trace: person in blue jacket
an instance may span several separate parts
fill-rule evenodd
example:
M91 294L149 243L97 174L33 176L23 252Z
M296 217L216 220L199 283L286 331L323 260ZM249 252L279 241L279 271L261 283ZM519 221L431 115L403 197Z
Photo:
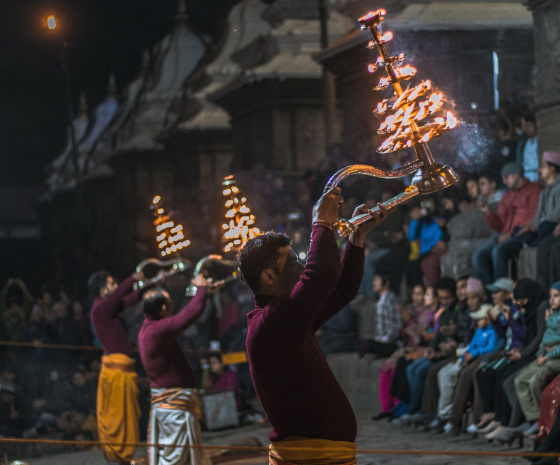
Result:
M412 285L422 282L420 274L423 275L423 281L426 286L432 286L436 285L440 278L440 259L447 251L444 232L434 217L435 205L434 199L430 198L424 198L418 206L412 208L410 214L411 221L409 227L408 234L408 238L411 243L411 255L414 255L414 248L412 244L416 243L419 247L417 260L411 260L411 268L416 271L413 276L406 276L412 280L407 282Z

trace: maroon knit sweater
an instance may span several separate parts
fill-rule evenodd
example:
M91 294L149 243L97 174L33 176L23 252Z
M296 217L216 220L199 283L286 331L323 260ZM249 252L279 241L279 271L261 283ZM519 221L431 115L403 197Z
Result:
M363 272L364 250L348 242L341 262L333 232L324 226L314 225L312 233L312 239L305 269L299 281L289 295L255 298L256 308L247 314L248 323L247 352L253 384L268 419L273 428L269 436L270 441L282 440L292 436L301 436L311 438L354 442L357 431L356 419L350 403L331 370L314 334L324 323L353 299L358 292Z
M144 289L132 292L134 278L130 277L123 281L111 295L102 298L96 297L91 310L91 318L95 333L102 345L105 355L116 353L121 353L133 358L133 348L126 331L121 321L118 316L120 312L126 308L134 305L139 302Z
M139 333L138 338L141 359L144 367L150 379L150 386L156 388L194 388L196 384L195 374L187 360L177 340L178 335L196 321L202 313L205 307L206 286L199 287L195 296L180 312L175 315L157 320L152 320L146 317Z

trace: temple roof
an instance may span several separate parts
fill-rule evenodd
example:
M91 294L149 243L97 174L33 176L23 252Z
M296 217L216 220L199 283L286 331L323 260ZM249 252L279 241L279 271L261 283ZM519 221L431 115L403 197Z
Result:
M209 100L207 97L244 73L244 65L243 60L239 61L239 56L252 44L268 34L270 30L270 25L260 17L268 6L259 0L243 0L232 8L227 19L227 30L222 47L216 58L204 68L203 72L208 82L194 92L187 86L184 90L184 100L181 119L176 126L169 125L170 129L181 131L188 131L218 129L230 129L229 116L226 111ZM254 51L258 54L259 50Z
M201 62L206 52L205 47L201 39L186 26L184 4L182 0L178 3L180 8L174 30L155 46L152 52L155 62L153 67L146 77L144 85L134 102L134 106L126 120L116 132L117 145L114 153L138 150L160 150L164 147L156 139L164 127L177 119L176 102L180 99L184 82L194 71Z
M478 31L508 28L530 30L533 26L531 13L520 2L504 1L449 1L411 1L399 11L387 16L383 25L383 30L397 30L410 32L435 30L472 31ZM360 30L359 25L356 20L354 28L316 56L319 61L332 56L360 44L367 42L371 39L370 35Z

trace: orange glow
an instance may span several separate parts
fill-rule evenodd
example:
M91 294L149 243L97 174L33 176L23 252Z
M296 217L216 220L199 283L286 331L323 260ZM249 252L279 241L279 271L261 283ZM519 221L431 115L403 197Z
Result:
M360 18L359 19L358 21L366 21L373 18L376 14L375 12L368 12L368 13Z
M458 122L458 120L449 112L447 112L447 116L446 127L447 129L451 129L457 126Z
M154 197L152 203L155 205L160 202L161 198L159 195Z
M388 106L387 99L384 99L383 101L377 104L376 111L380 115L385 113L387 110Z
M391 79L388 77L381 78L378 85L374 90L383 90L387 88L391 82Z
M372 74L373 73L377 70L377 69L376 65L372 64L369 64L368 67L368 72Z
M417 70L413 67L409 65L400 68L398 68L398 73L399 77L405 79L409 79L416 74Z
M47 25L50 30L52 30L56 28L56 20L54 16L55 15L50 15L47 19Z
M384 43L388 42L388 41L392 40L393 36L392 32L388 31L390 32L386 32L381 38L381 42Z

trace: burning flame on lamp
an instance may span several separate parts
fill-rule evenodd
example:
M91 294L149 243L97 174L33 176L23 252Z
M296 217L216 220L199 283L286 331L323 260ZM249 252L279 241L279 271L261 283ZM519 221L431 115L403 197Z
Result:
M222 193L227 199L225 203L227 210L225 216L228 221L221 226L224 231L223 237L225 241L224 252L229 252L234 249L239 248L249 240L255 237L260 233L259 229L253 226L255 222L255 217L246 204L247 199L244 197L240 197L241 192L235 184L235 180L232 175L224 178L222 185L225 186Z
M176 225L165 212L165 211L159 204L161 200L161 196L158 195L153 198L151 209L155 211L155 215L156 217L153 222L157 232L160 233L156 238L161 256L166 256L179 251L191 244L190 241L185 239L183 232L183 226L180 224Z
M423 143L458 125L457 119L448 111L446 118L435 115L444 105L444 97L442 93L436 92L429 93L432 89L431 80L423 81L415 86L410 86L404 90L401 86L401 81L410 79L416 74L417 69L408 64L403 66L397 65L404 60L404 54L392 56L388 54L384 45L394 37L391 32L381 33L381 24L384 20L385 10L381 9L374 12L370 12L358 20L364 29L369 29L375 38L366 45L370 49L378 48L380 55L374 65L370 64L367 69L371 73L384 66L388 77L381 77L378 84L374 90L383 90L392 85L394 90L394 96L390 99L385 99L377 105L375 112L381 116L389 110L393 111L380 125L377 133L389 135L376 150L382 153L389 153L404 148L414 146L419 143ZM417 101L422 97L426 98L422 101Z

